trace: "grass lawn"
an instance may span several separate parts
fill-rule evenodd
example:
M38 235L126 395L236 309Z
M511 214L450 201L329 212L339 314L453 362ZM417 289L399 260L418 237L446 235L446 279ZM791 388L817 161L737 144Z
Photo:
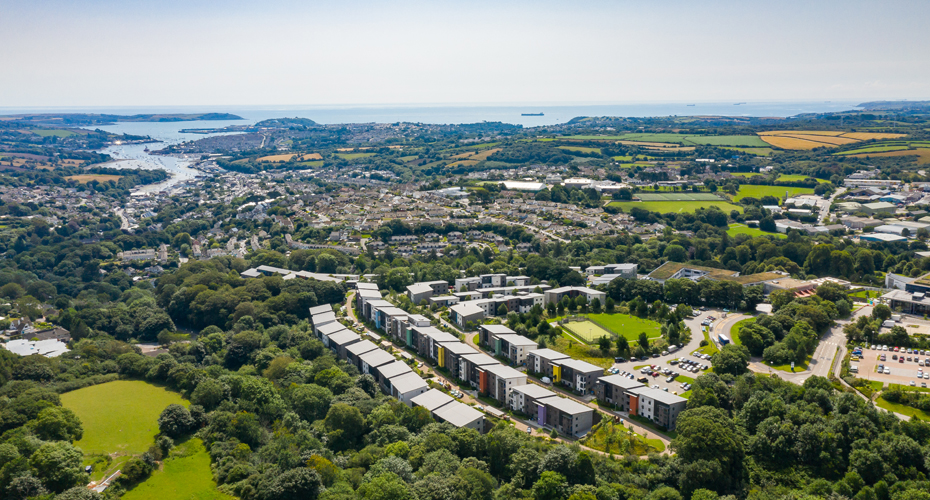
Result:
M765 364L773 369L790 373L803 371L807 370L813 356L809 354L803 363L796 363L794 369L792 371L790 362L786 364L782 365L768 365L763 360L763 364Z
M925 393L930 392L930 387L926 388L922 387L911 386L902 384L889 384L889 388L896 388L906 392L923 392ZM876 383L875 381L871 383Z
M744 326L749 324L755 321L754 317L741 320L734 325L731 329L730 334L730 339L733 343L737 345L742 345L738 334L740 329Z
M782 174L776 179L779 181L793 182L798 181L803 181L809 178L809 176L798 174ZM822 179L815 179L819 183L827 183L831 181Z
M62 405L74 411L82 421L84 430L83 438L73 444L89 454L100 453L108 454L113 453L141 454L153 444L155 435L159 432L157 421L159 415L169 404L179 404L190 405L180 395L164 388L141 381L121 380L84 388L61 395Z
M213 480L210 457L201 440L195 438L179 444L173 449L160 470L155 471L150 478L125 493L122 498L126 500L225 500L234 498L219 492Z
M774 150L768 147L726 147L722 149L725 149L750 154L758 156L770 156L774 154Z
M576 359L581 360L606 369L614 365L613 353L608 353L608 357L604 357L599 349L595 346L590 346L580 341L566 332L562 336L556 337L556 341L555 345L550 344L548 347L559 352L566 354Z
M861 289L854 292L847 294L851 297L855 297L860 298L864 300L867 300L872 298L876 298L882 294L876 291L864 290Z
M930 420L930 413L924 411L919 409L904 405L890 402L879 396L876 401L876 404L881 408L897 413L909 416L916 416L923 420Z
M375 153L336 153L335 156L339 157L346 160L351 160L363 158L367 158L375 155Z
M722 201L720 197L712 193L675 192L643 192L635 194L643 202L650 201Z
M704 338L707 343L707 345L698 349L697 352L705 354L712 355L720 351L717 347L715 343L711 341L709 331L705 331L703 334Z
M811 188L783 186L746 185L741 185L733 201L738 201L743 198L750 197L760 199L765 196L772 196L780 199L784 197L787 191L789 197L804 194L811 194L815 191Z
M661 337L661 325L654 321L625 314L611 314L602 313L598 314L587 314L588 318L614 332L622 335L629 340L637 340L641 332L645 332L648 338L652 339Z
M767 177L767 174L756 172L731 172L730 175L736 177L748 178L758 176L765 178Z
M663 430L658 426L650 420L644 417L637 415L630 415L629 419L655 432L662 434L671 439L677 438L677 432L673 431L667 431Z
M664 443L656 438L647 440L635 433L631 434L628 428L620 424L604 420L595 426L580 443L590 448L604 452L620 455L635 455L640 456L655 452L661 453L665 448Z
M629 212L632 208L637 207L654 212L663 213L687 213L694 212L700 209L705 209L716 206L726 213L735 210L742 212L742 207L723 201L716 202L712 201L649 201L645 202L613 202L609 205L621 208L625 212Z
M71 131L60 129L34 129L30 131L37 135L44 137L52 136L61 137L67 137L77 135L76 133Z
M730 225L727 232L730 236L734 236L738 234L746 234L753 237L764 236L773 236L777 238L787 238L787 234L766 232L756 228L751 228L743 224L736 223Z

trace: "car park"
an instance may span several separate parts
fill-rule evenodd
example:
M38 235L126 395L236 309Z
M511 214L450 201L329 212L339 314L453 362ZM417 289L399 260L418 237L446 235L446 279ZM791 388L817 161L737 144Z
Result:
M889 375L891 374L890 368L886 367L885 366L884 373L884 374Z

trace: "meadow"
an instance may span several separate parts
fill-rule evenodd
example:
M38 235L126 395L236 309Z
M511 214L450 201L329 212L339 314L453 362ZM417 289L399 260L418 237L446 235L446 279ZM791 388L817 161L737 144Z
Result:
M638 193L635 195L643 201L721 201L720 197L714 194L710 193L676 192L659 192L657 193Z
M576 146L559 146L559 150L560 149L579 152L586 153L592 153L601 154L601 149L599 148L586 147Z
M757 228L751 228L743 224L736 223L729 226L727 232L730 236L734 236L738 234L745 234L752 237L765 236L773 236L777 238L786 238L787 236L781 233L771 233L763 231Z
M337 153L334 155L345 160L352 160L371 157L375 155L375 153Z
M161 469L155 471L148 479L123 494L123 500L233 500L233 498L220 492L213 481L210 457L201 439L193 438L176 446L165 461Z
M662 213L671 213L694 212L700 209L704 209L716 207L728 214L731 210L736 210L742 212L742 207L722 201L645 201L643 202L612 202L608 205L618 207L626 212L636 207L655 212Z
M658 143L653 145L660 145L674 143L686 146L704 145L750 147L769 147L766 143L757 136L753 135L688 135L669 133L630 133L614 136L580 135L564 137L560 139L571 140L610 141L633 141L645 143Z
M883 158L892 157L917 156L917 165L923 165L930 164L930 148L920 148L911 150L912 149L885 152L850 155L854 158Z
M795 182L807 180L809 176L798 174L782 174L775 180L779 181L790 182ZM831 181L822 179L815 179L819 183L827 183Z
M57 137L69 137L78 134L72 131L61 129L34 129L30 131L37 135L44 137L54 136Z
M739 190L733 201L738 201L743 198L750 197L760 199L765 196L772 196L780 199L784 197L787 191L789 197L805 194L813 194L814 190L811 188L784 186L745 185L741 185Z
M141 454L150 447L159 431L157 421L159 415L169 404L189 404L178 394L164 388L141 381L121 380L84 388L61 395L62 405L72 410L82 421L84 430L83 438L73 444L87 453L114 453Z
M905 134L875 133L831 131L813 131L792 130L788 131L778 131L762 132L758 134L764 142L781 149L796 150L807 150L822 147L836 147L844 145L853 144L866 140L881 139L897 139L905 136Z
M64 177L69 180L74 180L81 184L85 184L95 180L99 182L118 181L123 177L119 175L99 174L83 174L81 175L76 175Z
M769 156L774 154L774 150L769 147L724 147L723 149L731 150L753 155L760 156Z

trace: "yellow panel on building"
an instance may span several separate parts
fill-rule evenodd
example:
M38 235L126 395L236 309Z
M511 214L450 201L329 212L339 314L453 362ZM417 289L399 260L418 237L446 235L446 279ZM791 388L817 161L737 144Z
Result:
M445 348L443 347L439 347L438 352L438 362L440 367L444 368L445 366Z

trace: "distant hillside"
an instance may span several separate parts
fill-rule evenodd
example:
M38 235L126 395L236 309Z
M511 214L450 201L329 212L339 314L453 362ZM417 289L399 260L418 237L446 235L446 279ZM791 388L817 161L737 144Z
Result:
M46 114L28 114L0 116L0 120L18 121L44 125L66 125L71 126L104 125L119 122L174 122L197 121L242 120L242 117L227 113L171 114L148 114L126 115L98 114L72 113L48 113Z
M869 111L884 111L918 110L925 110L930 109L930 101L876 101L859 104L859 107Z
M269 119L258 122L253 127L278 128L305 127L313 127L318 125L315 121L305 118L281 118Z

